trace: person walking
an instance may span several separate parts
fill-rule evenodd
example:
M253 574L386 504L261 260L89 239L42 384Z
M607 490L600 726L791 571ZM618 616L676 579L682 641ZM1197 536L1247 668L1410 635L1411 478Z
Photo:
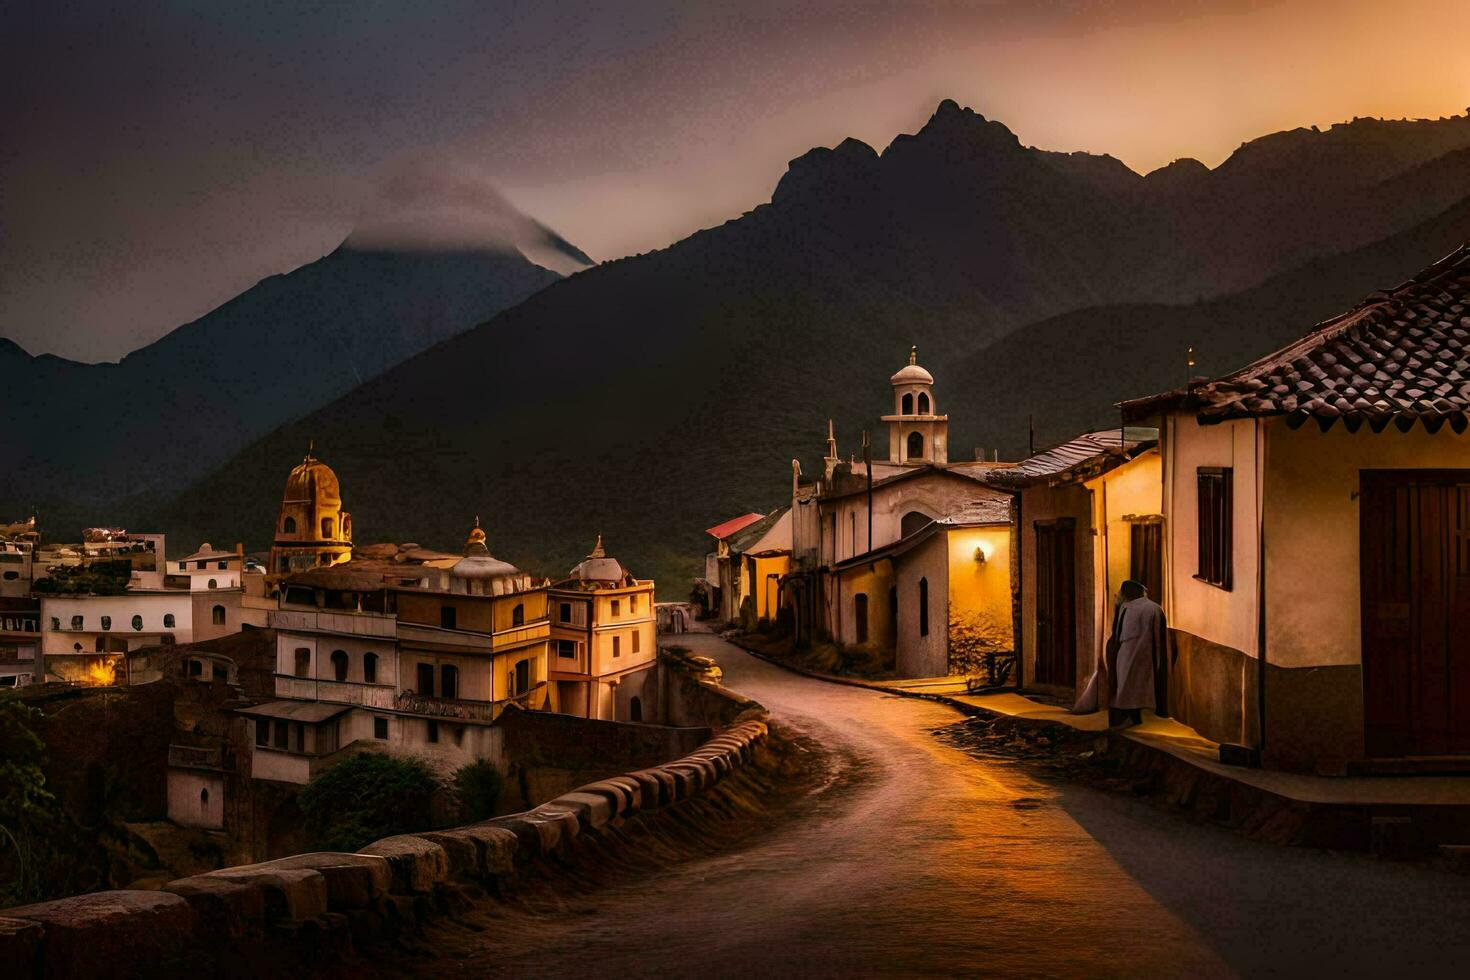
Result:
M1148 597L1146 587L1134 580L1127 580L1120 589L1120 602L1116 609L1110 649L1116 649L1116 670L1111 672L1110 723L1116 727L1142 723L1142 709L1149 708L1162 718L1167 716L1167 700L1168 640L1165 614L1159 604Z

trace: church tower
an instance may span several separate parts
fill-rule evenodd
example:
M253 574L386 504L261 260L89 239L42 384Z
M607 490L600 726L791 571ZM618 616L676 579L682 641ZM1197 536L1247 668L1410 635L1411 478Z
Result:
M938 414L933 392L934 377L917 363L917 347L912 347L907 364L891 377L894 399L894 414L881 417L889 427L889 462L905 465L947 464L947 416Z
M331 565L349 560L352 552L350 514L343 509L338 477L327 465L314 457L310 448L303 460L289 475L275 529L269 562L270 575L279 576L314 567Z

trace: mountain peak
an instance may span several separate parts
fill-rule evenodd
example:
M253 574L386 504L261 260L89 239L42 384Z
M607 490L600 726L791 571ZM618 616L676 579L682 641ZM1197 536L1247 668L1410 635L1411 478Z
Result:
M849 136L833 148L817 147L790 161L772 196L772 204L780 205L827 196L839 188L845 189L864 186L875 176L879 156L871 146Z

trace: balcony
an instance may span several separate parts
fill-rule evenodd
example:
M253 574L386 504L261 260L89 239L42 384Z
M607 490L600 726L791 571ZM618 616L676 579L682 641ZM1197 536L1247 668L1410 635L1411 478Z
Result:
M347 635L391 638L396 635L396 617L391 615L342 611L310 611L281 608L275 614L274 623L275 629L335 633Z
M276 674L275 685L276 696L282 698L339 703L386 710L394 708L394 689L392 685L370 684L300 677L294 675Z
M526 705L539 702L547 684L543 681L532 686L530 690L514 697L490 702L423 696L407 692L396 696L394 706L398 710L406 713L461 720L490 722L494 720L510 702Z
M170 744L168 748L168 763L169 767L223 770L223 745L201 747Z

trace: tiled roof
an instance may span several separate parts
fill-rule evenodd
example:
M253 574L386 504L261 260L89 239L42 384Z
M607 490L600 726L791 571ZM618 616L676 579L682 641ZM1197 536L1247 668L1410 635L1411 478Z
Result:
M1019 485L1063 479L1083 471L1089 476L1108 468L1108 464L1125 460L1137 449L1151 445L1158 440L1158 429L1129 426L1125 428L1116 427L1084 434L1023 460L1010 469L994 473L990 480L1001 485Z
M718 539L722 539L762 519L765 515L752 512L726 521L707 529L707 533Z
M1158 399L1125 404L1125 409L1162 402L1193 408L1205 422L1245 417L1285 415L1293 427L1315 418L1324 431L1339 419L1353 432L1366 422L1377 432L1392 422L1406 432L1419 420L1433 433L1448 421L1456 432L1464 432L1470 407L1470 362L1465 345L1470 336L1470 246L1464 246L1393 290L1373 294L1354 309L1324 323L1301 340L1221 379Z
M941 519L937 523L950 526L968 526L994 524L1010 524L1012 516L1011 511L1013 497L1007 495L994 494L970 499L957 510Z

